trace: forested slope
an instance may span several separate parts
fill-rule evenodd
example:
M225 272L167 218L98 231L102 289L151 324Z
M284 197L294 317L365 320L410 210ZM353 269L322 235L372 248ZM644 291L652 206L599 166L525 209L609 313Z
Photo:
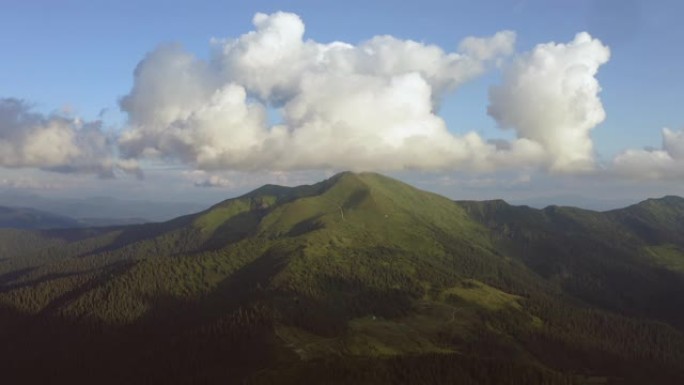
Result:
M0 356L7 366L6 376L36 382L65 377L78 382L143 383L274 383L539 384L669 384L684 383L684 283L681 227L684 223L682 198L669 197L606 213L559 207L540 210L511 206L502 201L455 202L374 173L342 173L315 185L295 187L266 186L198 213L163 223L92 229L0 232Z

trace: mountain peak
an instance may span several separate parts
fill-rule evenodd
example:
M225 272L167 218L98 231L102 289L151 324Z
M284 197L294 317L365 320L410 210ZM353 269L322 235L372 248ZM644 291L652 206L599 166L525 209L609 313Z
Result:
M291 187L272 184L266 184L242 195L236 198L231 198L216 205L220 206L235 200L233 199L271 197L280 202L321 194L333 188L337 188L345 190L363 188L367 188L372 185L379 185L389 183L393 183L408 186L404 183L394 179L375 172L362 172L342 171L320 182L309 185L302 185Z
M650 198L642 201L636 204L626 208L627 209L631 209L638 208L646 210L661 209L668 209L675 208L684 209L684 198L678 196L672 195L667 195L660 198Z
M393 179L378 173L366 171L362 172L344 171L336 174L326 180L334 183L341 182L350 181L352 180L361 182L368 181L395 180Z
M345 171L336 174L329 178L312 186L315 188L316 194L321 194L331 192L336 195L346 195L365 191L369 193L376 189L396 188L400 189L409 188L414 189L414 188L402 182L378 173L370 172L359 172Z
M655 200L663 203L670 204L680 204L684 203L684 198L674 195L667 195L660 198L653 199Z

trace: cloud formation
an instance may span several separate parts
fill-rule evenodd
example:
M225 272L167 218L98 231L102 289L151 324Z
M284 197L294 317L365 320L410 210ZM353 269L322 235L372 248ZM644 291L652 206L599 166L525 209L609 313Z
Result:
M119 139L122 152L128 158L155 157L178 160L200 170L235 170L368 169L385 171L407 169L488 171L511 168L539 168L566 173L594 171L595 158L590 131L605 119L596 77L599 67L609 60L610 49L586 33L579 33L569 44L551 43L537 45L531 52L520 55L505 67L502 84L490 88L488 113L505 129L514 129L518 139L487 141L477 133L453 134L436 112L444 96L514 53L515 33L506 30L489 37L468 37L462 40L456 52L447 52L436 46L384 35L354 45L342 42L322 43L304 39L305 25L296 14L278 12L270 15L256 14L253 20L255 30L234 39L214 40L212 60L203 61L175 46L163 46L152 52L136 67L134 89L121 100L121 107L129 116L130 129ZM277 124L269 123L269 109L277 109L282 120Z
M525 53L514 53L516 34L505 30L488 37L465 37L451 53L435 45L383 35L355 44L340 41L324 43L305 38L305 23L295 14L280 12L253 16L254 30L236 38L212 39L210 59L202 59L173 44L162 45L145 56L135 70L133 88L119 102L129 121L118 137L104 132L100 121L85 122L70 116L69 112L47 115L34 112L25 101L0 97L0 168L31 168L66 173L88 173L110 178L121 173L142 176L138 160L153 159L182 163L184 171L199 172L186 182L201 187L236 188L247 175L275 173L294 175L298 171L350 169L384 171L411 170L490 172L483 178L469 176L455 180L459 185L500 183L499 172L514 170L528 176L542 169L552 174L591 174L632 179L668 179L684 177L684 130L663 129L661 148L627 149L612 159L599 162L590 133L607 117L600 98L599 70L610 58L610 48L584 31L567 43L541 43ZM487 112L503 130L512 130L515 140L489 139L475 132L455 134L438 114L443 97L491 69L502 70L502 81L490 88ZM14 181L5 178L0 184L10 186Z
M195 187L214 188L234 188L238 186L238 184L229 178L225 176L213 175L201 170L195 170L191 171L187 171L183 172L184 177L191 180Z
M21 100L9 98L0 98L0 167L13 168L38 168L46 170L69 173L75 172L84 173L94 173L104 177L112 177L117 170L129 173L140 173L136 162L132 160L114 160L111 142L101 130L101 122L85 122L56 115L46 116L31 111L31 107Z
M595 158L590 131L605 119L605 113L598 95L601 89L596 77L599 67L609 60L610 52L607 46L583 31L567 44L550 43L537 45L530 53L520 56L504 73L503 83L490 89L488 113L505 129L514 129L518 138L530 140L542 146L550 171L568 172L589 171L595 168Z
M505 30L487 38L470 37L462 41L457 52L446 52L437 46L380 35L357 45L340 42L324 44L304 39L305 26L298 16L290 13L276 13L271 15L257 14L253 20L255 30L235 39L215 40L212 60L203 61L175 46L163 46L150 53L136 68L134 88L121 101L121 108L128 114L130 127L120 138L121 151L127 158L156 157L175 159L202 170L285 170L329 168L391 170L406 169L447 169L462 168L485 169L514 164L501 153L520 154L517 160L524 164L541 154L537 144L524 140L500 148L474 133L458 136L449 132L443 120L435 113L440 100L445 94L484 72L488 66L513 52L515 33ZM268 108L278 109L282 122L273 126L269 121Z
M254 30L236 38L212 41L213 52L209 60L200 59L177 45L163 45L148 54L135 68L133 89L120 100L120 107L128 116L128 126L116 141L117 150L95 122L86 124L62 117L31 115L23 105L14 106L17 124L4 135L15 150L3 153L0 163L8 167L36 167L66 172L81 171L112 174L115 169L138 172L136 160L150 158L181 162L192 169L208 171L282 171L324 169L379 170L453 170L486 171L541 168L554 172L569 173L593 171L596 163L590 131L605 119L596 77L599 67L609 60L610 50L584 31L567 44L556 43L538 44L533 50L506 61L514 52L515 33L503 30L490 37L466 37L454 52L446 52L438 46L382 35L357 44L341 42L321 43L305 38L305 25L296 14L279 12L269 15L259 13L253 17ZM443 96L495 66L504 68L502 83L490 88L488 113L502 128L515 130L516 140L487 140L475 132L457 135L451 132L437 112ZM226 183L209 179L201 185L221 185ZM271 122L275 110L279 115L279 122ZM115 160L114 153L120 153L123 160Z
M633 179L664 179L684 177L684 131L665 128L662 131L662 149L630 149L623 152L615 157L612 162L612 169L618 174Z

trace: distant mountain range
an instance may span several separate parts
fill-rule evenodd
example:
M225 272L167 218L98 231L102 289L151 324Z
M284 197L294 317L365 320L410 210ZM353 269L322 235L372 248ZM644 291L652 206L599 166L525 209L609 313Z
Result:
M123 224L163 221L182 215L188 214L205 209L208 205L199 203L185 202L172 202L141 200L128 200L109 197L94 197L78 199L74 198L50 198L32 194L11 192L0 192L0 206L19 208L25 207L69 217L88 224L93 223L94 225Z
M625 207L634 203L634 200L613 198L604 198L588 197L580 195L567 194L565 195L560 195L542 196L534 198L522 199L517 199L509 201L511 204L520 206L525 205L536 208L543 208L556 205L561 206L569 206L591 210L600 211L605 211Z
M30 208L18 207L8 207L0 206L0 228L31 229L53 229L62 228L95 227L119 226L146 223L150 221L143 218L83 218L77 219L66 216Z
M606 212L554 206L541 209L510 205L503 201L453 201L374 173L342 173L316 184L290 188L268 185L205 210L165 222L128 226L43 230L0 229L0 354L5 368L2 378L33 382L61 380L80 383L421 384L684 384L684 198L669 196Z
M61 228L78 227L82 225L75 219L38 210L27 208L12 208L0 206L0 228L6 227L22 229L38 229Z

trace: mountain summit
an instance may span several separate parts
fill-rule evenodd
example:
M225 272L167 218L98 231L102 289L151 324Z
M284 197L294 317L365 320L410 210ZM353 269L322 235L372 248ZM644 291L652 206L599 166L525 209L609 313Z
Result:
M541 210L512 206L502 201L456 202L378 174L345 172L313 185L295 187L265 186L197 213L161 223L110 228L30 231L0 230L0 331L0 350L11 373L30 381L49 380L54 372L77 380L120 383L431 383L495 384L680 383L684 378L684 238L679 230L684 222L681 198L670 197L604 213L555 206Z

